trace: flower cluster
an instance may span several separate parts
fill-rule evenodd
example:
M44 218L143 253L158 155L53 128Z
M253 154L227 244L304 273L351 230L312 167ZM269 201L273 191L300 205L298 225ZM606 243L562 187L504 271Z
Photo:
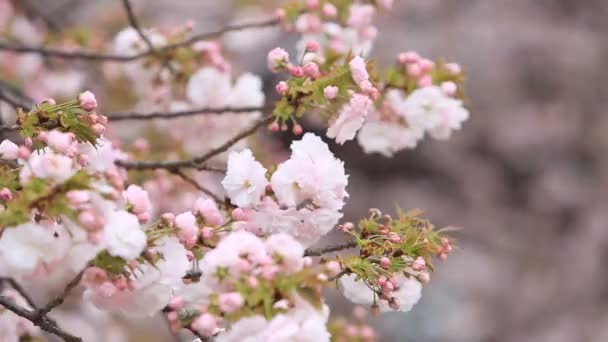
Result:
M217 334L223 326L233 322L231 332L220 335L219 340L224 341L260 340L272 340L270 336L282 336L282 334L296 334L304 326L315 330L309 333L319 336L320 341L328 340L328 334L325 327L326 315L323 310L319 290L327 279L327 267L312 267L310 258L304 258L304 247L290 236L285 234L274 234L263 240L251 233L243 231L238 231L227 234L215 248L206 253L200 262L200 271L202 275L200 282L185 286L170 303L168 316L173 328L187 327L202 336L211 336ZM281 325L290 324L289 328Z
M291 144L292 157L279 165L268 181L266 176L267 170L253 158L251 151L233 152L229 157L227 174L222 183L232 203L237 207L232 214L235 220L235 227L259 234L287 233L306 246L310 246L334 227L342 216L340 212L344 205L347 196L346 187L348 179L342 162L335 158L325 143L318 136L308 133L300 140Z
M328 325L329 329L331 333L333 342L372 342L377 341L378 336L373 328L366 323L367 314L366 309L361 306L356 306L353 311L350 318L348 319L341 317L331 320Z
M377 209L373 209L370 218L362 220L359 224L359 231L354 231L353 225L349 223L340 226L343 231L355 237L360 250L359 256L350 256L344 259L343 264L350 273L341 278L340 282L344 295L356 304L369 305L381 311L397 310L408 311L420 300L422 285L430 280L429 272L433 271L432 257L436 256L444 261L451 252L452 247L443 230L437 230L417 212L404 213L400 212L397 218L381 214Z

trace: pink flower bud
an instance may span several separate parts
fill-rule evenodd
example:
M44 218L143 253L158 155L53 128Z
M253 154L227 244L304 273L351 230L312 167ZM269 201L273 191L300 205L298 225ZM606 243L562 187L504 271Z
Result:
M31 155L31 151L28 147L24 146L20 146L18 149L17 154L18 158L21 159L29 159L30 155Z
M82 211L78 216L78 220L86 229L91 230L95 230L98 228L97 224L97 220L95 216L92 212L87 210L88 211Z
M211 227L203 227L202 231L201 231L203 239L209 239L213 237L214 233L214 229Z
M175 215L172 213L165 213L160 216L161 218L162 219L169 224L173 224L174 223Z
M222 311L228 313L232 313L238 310L244 304L244 300L240 293L236 292L226 293L220 294L218 302L219 302L219 306Z
M0 144L0 158L7 160L11 160L16 159L19 157L19 150L20 148L16 144L9 140L3 140Z
M390 259L386 257L382 257L380 260L380 265L381 267L386 269L389 268L390 264L391 264L391 260Z
M280 8L276 10L274 14L275 18L281 21L283 21L285 19L286 15L286 13L284 9Z
M258 284L258 281L256 277L250 276L247 280L248 286L252 288L257 288Z
M67 198L69 202L72 206L77 206L84 203L89 201L90 199L90 195L88 191L80 190L72 190L74 191L69 191L66 195Z
M172 298L169 303L169 307L174 310L179 310L184 307L185 303L185 302L183 298L179 296Z
M385 285L382 285L382 291L386 293L391 293L394 289L395 288L393 284L390 282L388 281L383 284Z
M418 53L411 51L399 54L398 59L400 63L405 64L417 64L420 60L421 59Z
M297 124L295 124L292 129L293 134L298 136L302 134L303 133L303 129L301 125Z
M304 75L304 70L299 66L289 65L287 68L290 75L294 77L303 77Z
M9 189L5 187L0 190L0 200L7 201L11 200L13 199L13 195L10 189Z
M453 75L457 75L461 73L462 73L462 69L460 65L456 63L448 63L444 65L447 71Z
M310 10L316 10L319 6L319 0L306 0L306 7Z
M376 335L375 331L371 327L366 325L361 328L361 336L364 340L371 341L375 339Z
M83 279L82 277L83 284L87 287L96 287L108 280L108 277L106 271L98 267L88 267L83 274Z
M244 209L240 208L235 208L232 212L232 216L235 220L240 221L246 221L249 219L249 215L248 214Z
M455 95L457 90L457 86L454 82L448 81L446 82L441 83L440 87L444 94L448 95L449 96L453 96Z
M407 75L408 75L412 77L418 77L421 75L422 71L422 70L419 64L418 63L415 63L411 64L407 64L406 69Z
M150 213L146 212L142 213L140 213L136 215L140 223L145 223L149 221L150 217Z
M311 40L306 43L306 51L311 52L317 52L320 50L320 46L318 42L314 40Z
M425 73L427 73L431 71L435 67L435 63L432 61L428 59L423 59L419 61L419 66L420 64L421 70Z
M325 266L330 275L334 276L340 273L341 269L340 263L336 261L330 261L326 263Z
M26 137L28 138L25 138L24 142L25 146L26 146L31 149L33 145L33 141L31 137Z
M399 310L400 308L400 301L396 298L392 298L392 299L389 303L390 308L394 310Z
M358 328L357 326L352 324L348 324L345 330L345 334L349 337L354 338L358 336L359 334Z
M98 118L98 123L103 124L101 125L107 126L108 120L107 116L103 115L99 115Z
M271 71L276 72L282 69L289 61L289 55L284 49L277 47L269 52L267 58L268 67Z
M327 100L331 100L335 99L338 94L339 90L340 89L336 86L328 86L324 88L324 96Z
M402 241L401 238L397 233L393 232L389 232L388 236L390 241L394 243L400 243Z
M429 75L425 75L418 80L418 86L422 88L431 86L433 84L432 81L432 77Z
M427 284L430 280L430 276L428 272L421 272L418 276L419 281L424 284Z
M148 219L149 217L149 213L152 207L150 199L148 193L144 189L137 185L131 184L123 193L123 197L127 203L131 206L131 210L134 214L138 215L148 213Z
M314 79L318 77L319 75L319 69L317 64L312 62L304 65L303 70L305 75L309 77Z
M269 126L269 130L271 130L273 132L278 132L280 129L279 123L277 121L273 121Z
M414 261L412 265L412 269L416 271L420 271L424 269L425 269L426 265L425 259L421 257L417 257Z
M378 279L378 281L377 281L379 286L383 287L387 282L387 278L385 276L381 275Z
M91 128L96 135L99 136L103 134L105 132L106 128L105 126L99 123L97 123L93 125L92 124Z
M337 9L334 5L330 3L326 3L323 7L323 13L326 17L331 18L335 18L337 15Z
M178 313L176 311L172 311L167 314L167 319L172 323L177 321L178 317Z
M78 98L80 103L80 107L85 110L88 111L92 111L96 109L97 107L97 102L95 96L92 92L88 91L84 91L86 92L80 93Z
M128 285L127 281L124 277L120 277L114 281L114 283L116 287L119 291L123 291L128 289Z
M215 331L217 327L217 321L216 317L209 313L205 313L197 318L191 325L192 329L198 333L203 336L212 336Z
M223 216L216 204L212 199L198 198L194 204L194 208L198 214L202 216L207 224L212 225L221 225L224 220Z
M281 81L275 86L275 90L279 95L284 96L287 92L289 88L288 84L284 81Z

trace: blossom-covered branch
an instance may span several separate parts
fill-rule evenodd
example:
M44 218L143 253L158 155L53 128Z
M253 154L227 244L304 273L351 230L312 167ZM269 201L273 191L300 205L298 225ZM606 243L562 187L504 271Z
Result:
M254 107L237 107L233 108L229 107L219 108L199 108L177 111L155 112L142 113L140 112L110 112L106 114L109 121L147 120L156 119L167 120L199 115L211 114L234 113L241 113L245 114L253 112L272 110L275 107L267 106L256 106Z
M204 163L216 156L228 150L232 146L241 140L255 133L260 128L272 122L274 118L271 116L259 120L253 125L237 134L218 147L213 149L201 156L185 160L171 161L147 162L149 161L117 161L116 164L121 167L128 169L137 170L169 169L170 170L182 168L187 168L204 169Z
M276 25L280 21L273 19L233 25L229 25L216 31L209 32L198 34L179 42L166 45L153 50L149 50L139 53L131 55L120 55L93 51L77 50L66 50L54 48L38 46L30 46L17 44L6 42L0 42L0 51L8 51L16 53L31 54L36 54L43 57L47 57L94 62L127 62L136 60L150 56L156 53L163 53L171 51L175 49L189 46L197 42L217 37L230 32L240 31L250 29L269 27Z

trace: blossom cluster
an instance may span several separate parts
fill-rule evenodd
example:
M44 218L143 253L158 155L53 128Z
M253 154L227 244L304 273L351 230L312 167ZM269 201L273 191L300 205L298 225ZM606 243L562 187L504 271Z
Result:
M397 218L382 214L378 209L372 209L370 218L362 220L359 224L359 230L355 231L352 223L346 223L341 226L342 231L355 237L360 250L359 256L350 256L342 261L349 274L339 279L344 295L356 304L371 305L373 309L383 311L410 311L421 297L422 285L430 281L430 273L433 269L432 258L435 256L445 261L454 248L443 230L437 230L416 211L405 213L400 212Z
M345 172L343 162L334 157L327 145L317 136L308 132L298 141L291 143L291 158L280 164L268 180L266 168L254 159L251 151L234 152L229 156L227 174L222 183L233 205L238 207L231 213L236 221L234 224L237 229L243 229L261 235L280 233L289 234L305 246L312 245L333 228L342 216L341 210L348 195L346 189L348 178Z
M63 102L48 98L28 109L16 108L15 123L21 137L0 142L0 296L37 316L38 312L19 287L6 287L3 279L10 278L19 284L44 282L48 298L70 285L79 286L82 301L108 313L119 313L125 318L166 315L172 332L186 329L203 338L213 336L218 341L374 341L377 335L363 320L363 308L356 309L356 323L329 323L329 307L323 302L322 289L336 283L348 299L377 311L408 311L420 300L422 286L429 281L434 256L444 261L452 251L452 242L417 213L400 213L395 219L376 210L355 229L353 223L340 223L348 195L348 178L343 161L337 158L320 136L305 132L301 123L310 112L320 116L328 125L325 135L340 145L356 138L365 152L390 156L405 148L413 148L427 133L435 139L447 139L470 116L464 106L463 75L459 64L430 61L413 52L400 54L396 65L381 76L368 56L378 31L372 21L377 10L392 8L393 1L295 0L277 11L276 17L285 30L301 35L296 58L280 47L267 53L268 68L287 77L274 86L281 99L268 106L260 77L250 73L235 75L219 41L195 39L192 21L170 30L129 27L118 32L110 45L99 47L108 56L127 56L124 62L103 66L103 77L125 89L126 97L137 110L152 111L150 125L128 127L132 142L123 149L107 136L109 118L99 112L96 96L89 90ZM83 81L70 79L68 64L47 84L65 84L60 91L44 84L54 68L43 64L42 56L0 55L0 71L29 63L34 76L12 71L6 74L38 99L57 93L56 99L71 98ZM9 2L0 0L0 31L16 42L37 46L47 39L54 48L75 46L73 41L46 38L44 29L27 21ZM273 166L262 148L247 148L246 137L268 122L270 131L291 130L300 139L291 142L289 158ZM41 336L41 330L6 306L0 306L0 340L14 341ZM336 227L348 237L355 254L328 258L325 252L314 252L314 245ZM206 194L202 196L184 190L186 182ZM54 325L43 313L38 323ZM261 118L265 109L272 108L272 117ZM155 160L149 163L136 163L133 158ZM165 113L173 119L168 126L162 117Z

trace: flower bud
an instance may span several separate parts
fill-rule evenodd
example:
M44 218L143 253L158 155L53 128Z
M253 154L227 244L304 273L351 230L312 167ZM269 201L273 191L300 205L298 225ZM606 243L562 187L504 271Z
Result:
M81 108L87 111L92 111L96 109L97 107L97 103L95 95L91 92L90 91L86 91L84 92L79 94L78 100L79 100Z
M284 81L281 81L275 86L275 90L279 95L284 96L287 92L289 88L288 84Z

